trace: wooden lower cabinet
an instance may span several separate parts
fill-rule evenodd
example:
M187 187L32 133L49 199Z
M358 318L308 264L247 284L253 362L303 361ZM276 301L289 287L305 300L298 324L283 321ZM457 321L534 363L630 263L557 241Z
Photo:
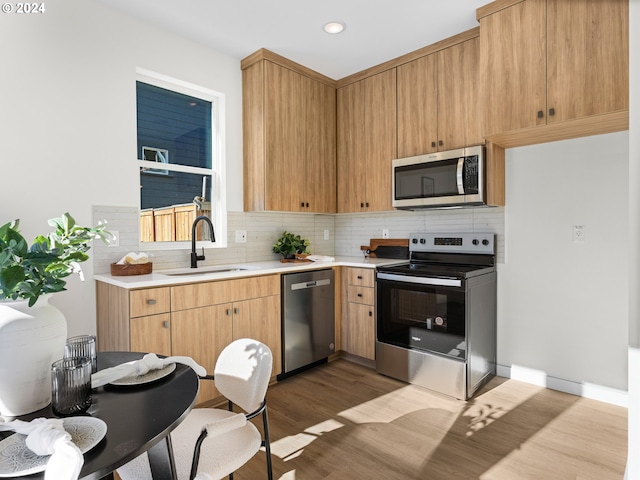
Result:
M371 360L375 360L375 318L373 305L360 304L349 302L348 309L348 319L346 348L349 353Z
M346 268L342 275L346 279L342 297L346 299L343 316L342 335L342 347L347 353L361 357L368 360L375 360L375 274L373 269L361 268Z
M264 343L271 349L273 356L272 377L278 375L282 369L281 352L280 275L263 276L165 287L131 290L97 282L97 301L98 351L115 350L149 352L165 355L190 356L207 370L207 374L213 374L216 360L224 347L236 339L249 337ZM213 382L202 380L197 404L216 399L219 395Z
M199 364L206 368L208 374L213 374L215 363L222 349L233 340L232 329L232 317L229 313L231 307L230 303L175 312L172 313L171 343L171 355L179 355L190 356ZM219 394L212 381L201 381L197 404L216 398Z
M130 322L130 350L136 352L152 352L161 355L169 356L172 352L171 347L171 313L132 318Z

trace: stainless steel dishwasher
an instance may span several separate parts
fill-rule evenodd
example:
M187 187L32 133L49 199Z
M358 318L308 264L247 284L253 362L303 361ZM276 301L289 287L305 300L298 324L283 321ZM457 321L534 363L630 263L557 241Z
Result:
M297 371L324 361L335 351L334 305L335 297L334 273L332 269L323 269L282 275L282 314L283 376L288 376Z

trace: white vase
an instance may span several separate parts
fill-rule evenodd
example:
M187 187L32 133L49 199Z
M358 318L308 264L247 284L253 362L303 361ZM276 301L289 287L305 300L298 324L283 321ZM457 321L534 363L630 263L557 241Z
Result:
M47 406L51 401L51 365L54 361L63 357L67 331L66 318L57 308L49 304L49 295L42 295L33 307L28 307L28 300L0 301L0 416L11 417L34 412Z

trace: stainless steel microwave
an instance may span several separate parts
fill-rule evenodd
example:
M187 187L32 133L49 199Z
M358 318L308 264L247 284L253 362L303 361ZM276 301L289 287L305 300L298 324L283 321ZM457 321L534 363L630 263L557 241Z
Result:
M454 150L392 160L393 193L392 204L394 208L410 210L428 208L485 205L485 150L482 145Z

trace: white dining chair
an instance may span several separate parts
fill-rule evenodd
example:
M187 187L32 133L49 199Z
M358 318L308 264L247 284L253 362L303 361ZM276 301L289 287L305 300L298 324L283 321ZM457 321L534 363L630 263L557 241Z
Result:
M234 341L223 349L216 363L213 376L216 388L229 402L229 410L214 408L197 408L192 410L187 417L171 434L177 475L179 480L218 480L228 476L233 480L233 473L253 457L264 446L266 454L267 476L269 480L273 479L266 400L266 394L272 370L272 354L267 345L255 340L246 338ZM148 457L146 453L116 470L122 480L152 480ZM264 437L250 420L262 414ZM233 405L240 407L244 413L231 412Z

